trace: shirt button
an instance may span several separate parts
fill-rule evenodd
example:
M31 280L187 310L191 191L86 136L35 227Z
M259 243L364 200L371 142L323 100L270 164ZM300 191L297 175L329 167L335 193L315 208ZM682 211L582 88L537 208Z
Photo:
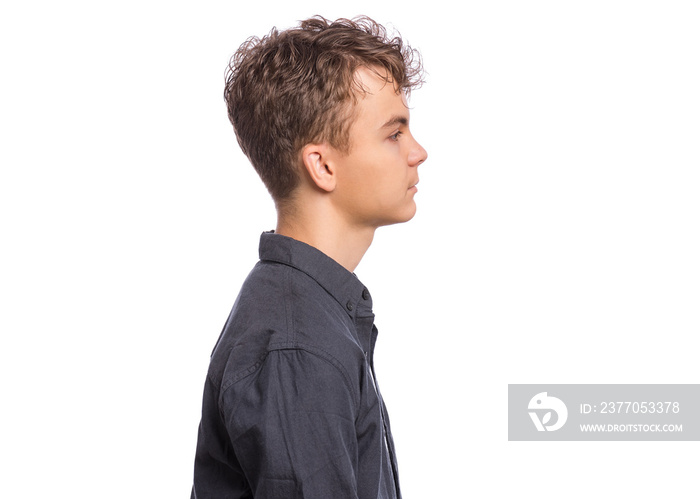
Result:
M362 296L364 300L369 300L370 296L369 291L366 289L364 289L362 293Z
M346 308L350 311L352 311L354 307L353 303L350 301L348 301L346 305Z

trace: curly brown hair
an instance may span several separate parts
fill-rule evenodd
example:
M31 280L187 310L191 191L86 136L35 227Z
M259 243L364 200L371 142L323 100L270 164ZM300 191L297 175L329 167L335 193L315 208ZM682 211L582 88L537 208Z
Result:
M225 97L229 117L240 145L278 205L289 197L299 181L300 150L308 143L325 142L344 153L349 151L349 130L358 93L364 91L355 80L357 68L367 67L395 86L396 90L407 95L424 81L420 54L397 36L389 37L385 28L368 17L330 21L317 15L301 22L299 26L280 32L275 28L263 38L252 37L242 44L230 60L226 76Z

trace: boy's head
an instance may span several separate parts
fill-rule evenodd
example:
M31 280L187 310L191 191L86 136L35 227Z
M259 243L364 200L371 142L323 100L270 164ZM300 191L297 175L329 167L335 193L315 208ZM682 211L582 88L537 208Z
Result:
M422 82L422 69L419 55L398 37L389 38L384 27L366 17L350 20L342 19L331 22L319 16L301 22L299 27L280 32L275 29L262 39L254 37L245 42L232 57L226 79L225 96L229 117L241 147L259 174L278 206L287 200L298 184L301 173L299 166L301 149L308 143L324 142L341 151L347 152L351 148L349 130L354 118L355 106L364 89L357 77L359 69L369 69L388 82L399 92L407 94Z

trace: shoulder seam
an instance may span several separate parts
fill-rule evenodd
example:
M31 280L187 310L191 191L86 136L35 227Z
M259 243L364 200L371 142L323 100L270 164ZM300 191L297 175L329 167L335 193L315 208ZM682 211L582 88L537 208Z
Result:
M220 394L220 398L232 386L242 379L252 374L260 368L266 359L269 353L276 351L287 350L300 350L305 351L325 361L330 364L338 370L345 381L352 395L355 406L359 409L360 403L360 396L357 390L353 384L349 374L342 364L335 357L321 349L310 345L292 341L274 343L269 345L267 351L252 365L239 371L226 383L221 385Z

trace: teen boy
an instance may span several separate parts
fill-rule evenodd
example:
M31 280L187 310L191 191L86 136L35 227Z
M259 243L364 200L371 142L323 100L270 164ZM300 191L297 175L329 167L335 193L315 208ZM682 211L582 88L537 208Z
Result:
M420 57L399 38L389 39L384 28L368 18L331 22L319 17L303 21L299 27L246 41L232 58L225 91L229 115L241 147L262 178L276 204L278 219L275 232L261 234L260 260L246 279L213 353L205 387L195 463L193 498L400 498L396 461L387 413L374 377L373 352L377 336L370 294L353 273L380 226L407 221L414 216L419 166L428 156L410 133L407 94L421 82Z

